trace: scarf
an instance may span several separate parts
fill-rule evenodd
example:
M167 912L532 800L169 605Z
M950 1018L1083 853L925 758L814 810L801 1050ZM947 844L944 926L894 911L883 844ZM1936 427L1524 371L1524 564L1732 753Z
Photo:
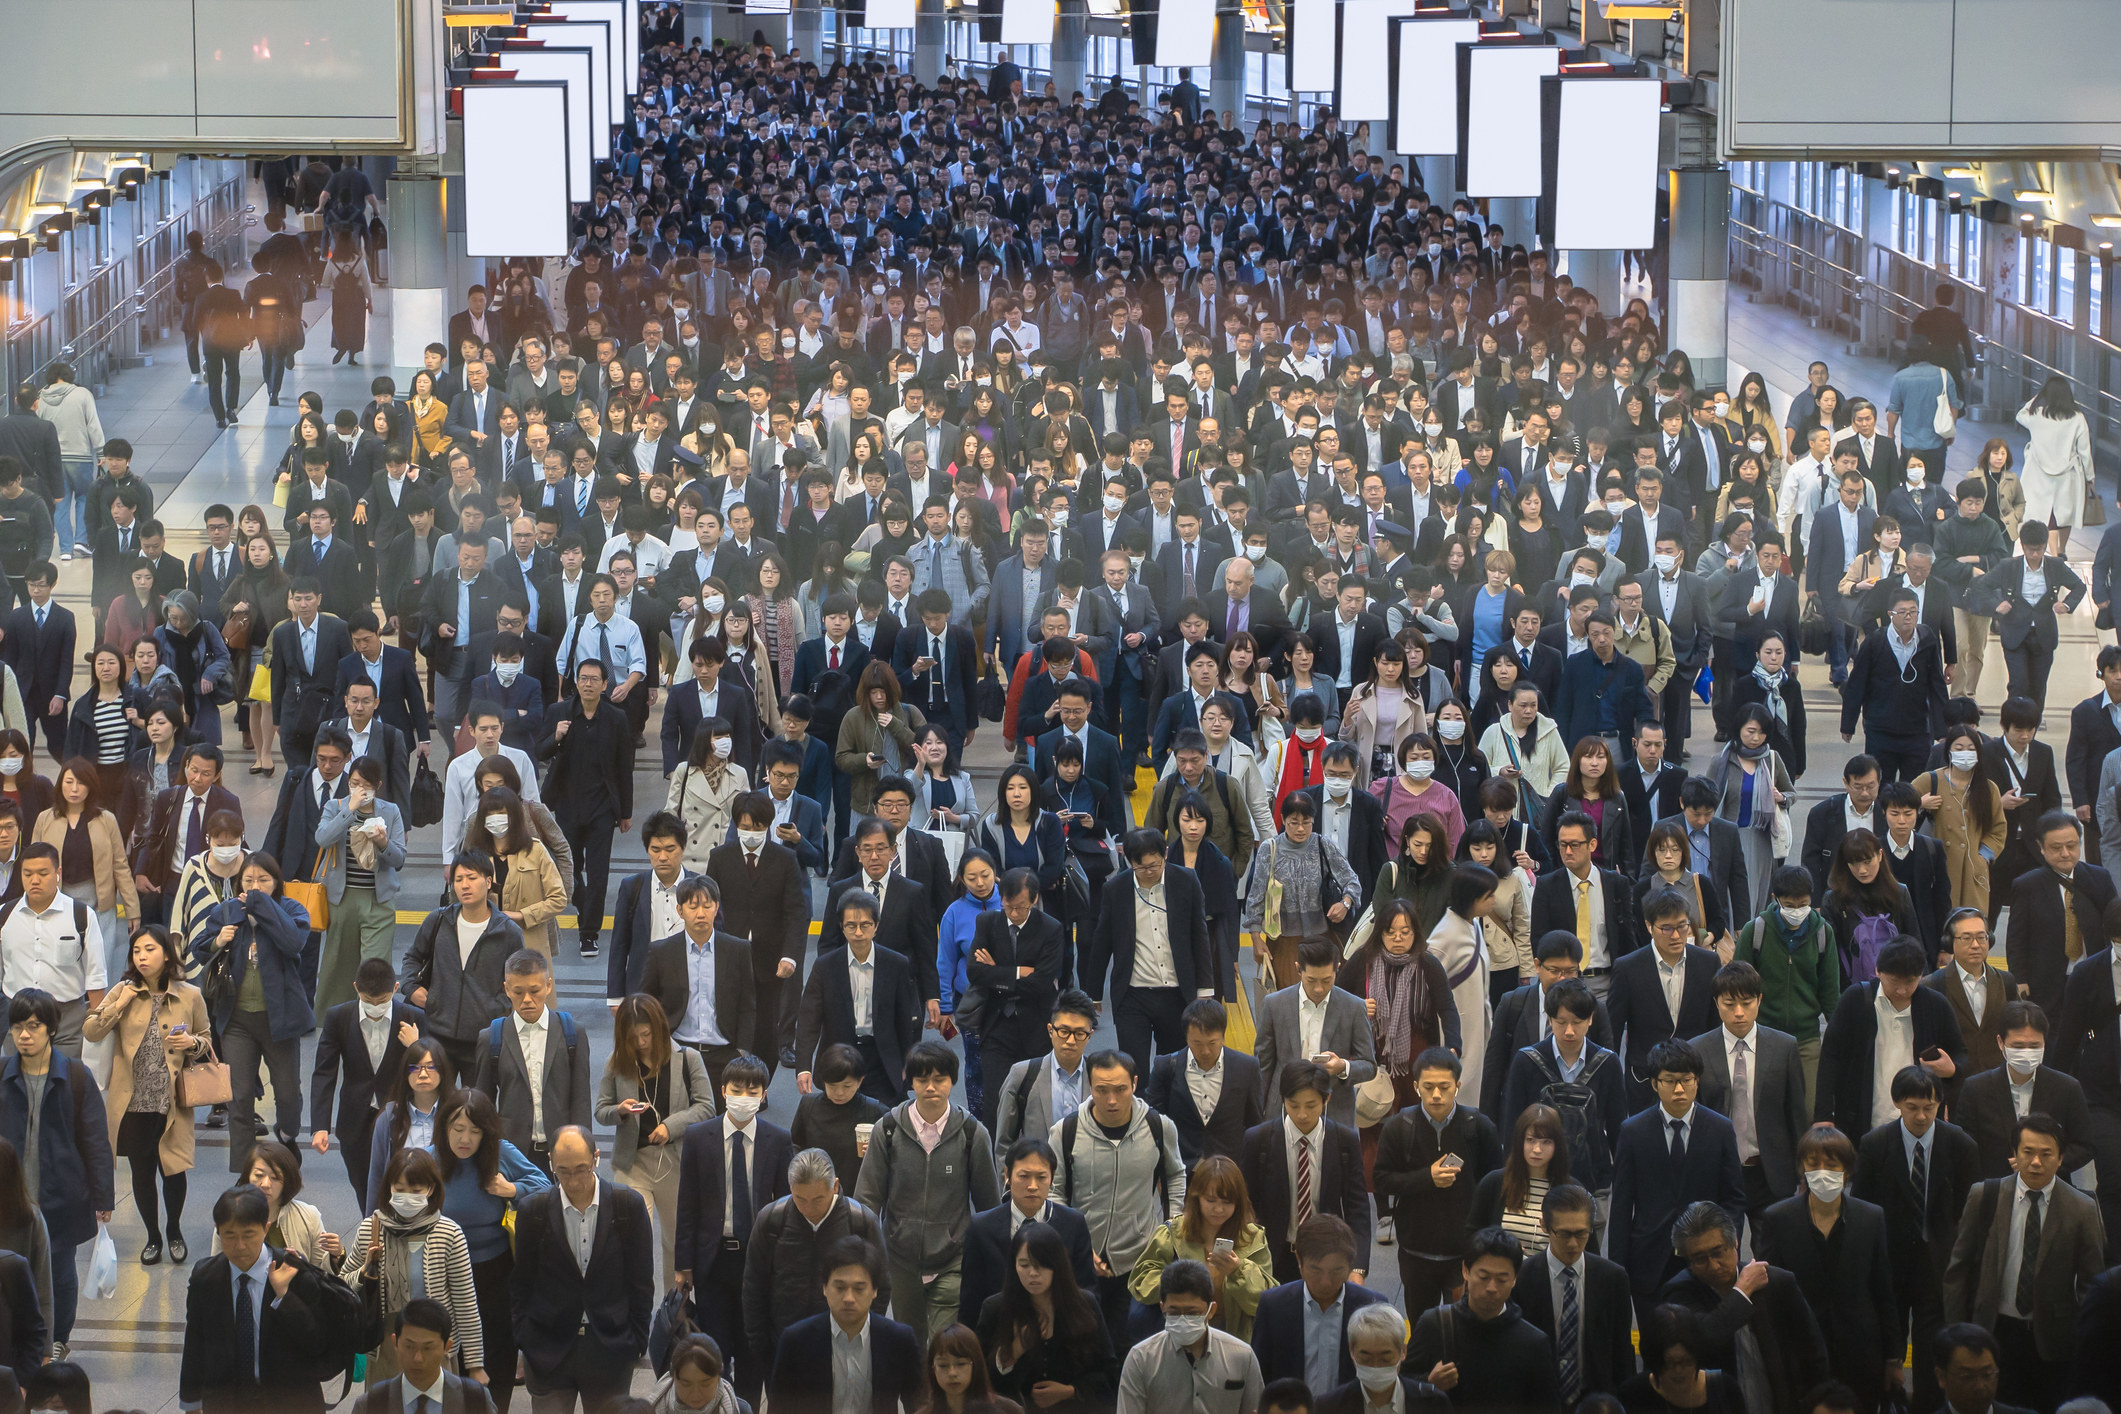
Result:
M363 871L374 872L378 850L375 839L363 828L369 820L382 818L378 815L363 816L355 815L355 829L349 830L348 839L351 856L356 866Z
M1411 1075L1414 1057L1411 1039L1415 1015L1426 1017L1428 1011L1425 982L1418 951L1395 955L1381 946L1369 965L1366 979L1368 996L1379 1000L1378 1026L1382 1033L1383 1051L1390 1074L1401 1077Z
M654 1394L653 1414L739 1414L739 1406L728 1379L722 1379L716 1400L704 1409L696 1410L691 1406L681 1404L675 1388L675 1376L665 1375Z
M1322 785L1322 768L1323 754L1329 742L1322 732L1317 741L1307 744L1292 734L1286 740L1282 768L1273 803L1273 816L1278 827L1281 822L1282 802L1291 791L1316 787Z
M410 1299L412 1290L409 1269L412 1241L429 1237L442 1215L439 1202L429 1211L413 1219L402 1219L389 1204L387 1194L384 1203L375 1216L381 1230L371 1230L370 1244L381 1242L383 1250L383 1309L390 1311L398 1310Z
M1765 690L1765 705L1778 724L1788 727L1787 704L1781 693L1781 688L1787 676L1785 670L1769 674L1756 663L1751 673Z

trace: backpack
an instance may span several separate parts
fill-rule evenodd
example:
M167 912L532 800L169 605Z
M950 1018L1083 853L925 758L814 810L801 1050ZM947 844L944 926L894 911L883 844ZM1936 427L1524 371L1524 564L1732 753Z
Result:
M173 277L174 295L179 302L188 306L207 288L208 282L205 272L206 261L181 257L175 264Z
M1876 915L1857 913L1849 942L1847 983L1852 984L1873 980L1877 976L1876 963L1880 951L1901 933L1890 913Z
M361 299L361 273L358 265L334 266L335 273L332 280L331 291L335 300L342 296L350 302Z
M299 1270L296 1280L316 1322L319 1340L308 1372L320 1385L338 1377L343 1381L334 1406L345 1399L354 1381L362 1375L364 1358L384 1343L386 1323L380 1300L380 1283L363 1278L359 1288L323 1268L315 1266L289 1250L278 1255Z
M1572 1164L1584 1170L1583 1177L1600 1180L1611 1174L1612 1158L1599 1098L1589 1082L1614 1055L1611 1051L1596 1047L1590 1052L1575 1083L1564 1080L1555 1061L1539 1046L1525 1048L1540 1070L1545 1082L1538 1095L1538 1102L1551 1107L1559 1113Z
M1154 1108L1145 1105L1145 1112L1157 1149L1157 1157L1152 1176L1152 1186L1160 1194L1168 1191L1167 1177L1170 1167L1169 1156L1165 1146L1163 1119ZM1079 1130L1080 1110L1067 1116L1063 1122L1060 1156L1064 1172L1064 1180L1072 1203L1079 1206L1073 1184L1073 1151Z

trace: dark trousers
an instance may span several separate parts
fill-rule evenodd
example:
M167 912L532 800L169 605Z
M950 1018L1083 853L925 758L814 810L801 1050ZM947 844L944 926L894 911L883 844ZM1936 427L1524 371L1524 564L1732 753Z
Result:
M2009 695L2029 697L2044 710L2045 697L2054 657L2054 649L2039 645L2029 637L2018 649L2004 648Z
M1121 744L1122 785L1131 785L1133 774L1132 764L1136 758L1147 754L1149 747L1147 725L1147 700L1141 678L1122 664L1116 664L1114 671L1117 678L1115 689L1106 696L1107 728Z
M578 936L584 947L595 945L601 933L609 875L612 840L618 822L610 814L601 812L585 818L563 817L561 821L563 832L573 852L574 878L571 882L571 895L578 917Z
M302 1109L301 1045L299 1037L280 1042L271 1036L271 1019L264 1011L234 1011L224 1033L222 1055L230 1068L232 1085L229 1130L229 1172L240 1175L247 1172L256 1137L253 1123L259 1090L258 1081L261 1063L270 1076L275 1099L274 1137L293 1148L298 1146Z
M1182 1015L1187 999L1179 987L1145 988L1121 985L1114 988L1114 1018L1119 1048L1135 1060L1139 1074L1148 1074L1155 1055L1175 1050L1186 1044Z
M852 820L851 799L852 776L834 767L832 775L832 802L831 847L827 855L827 867L851 833Z
M734 1356L733 1384L739 1397L756 1407L774 1352L750 1352L745 1337L746 1324L742 1307L742 1280L747 1254L746 1244L730 1245L735 1239L724 1238L709 1271L694 1273L694 1297L700 1329L715 1339L727 1359Z
M792 1054L798 1023L800 1002L805 974L805 958L798 957L796 971L780 990L776 1019L762 1017L754 1024L763 1029L757 1043L763 1048L771 1043L781 1055ZM804 945L807 953L811 946L806 938Z
M1896 782L1912 782L1928 769L1930 742L1925 738L1884 737L1866 731L1865 750L1879 762L1881 785Z
M46 716L41 714L37 718L42 724L47 745L56 763L64 760L63 753L68 724L66 712Z
M1852 625L1837 616L1838 603L1826 606L1827 630L1826 657L1829 665L1831 682L1837 686L1845 679L1856 634ZM1822 601L1827 597L1822 593Z
M906 1087L902 1078L890 1074L873 1036L856 1037L856 1048L863 1058L863 1073L860 1093L868 1095L887 1105L896 1105L905 1098Z
M1666 728L1668 750L1682 749L1690 734L1693 685L1699 674L1699 668L1676 667L1672 678L1659 695L1659 720Z
M978 1039L982 1074L986 1082L978 1113L991 1134L994 1130L999 1098L1010 1070L1018 1061L1043 1056L1052 1050L1045 1028L1046 1018L1021 1013L1013 1017L990 1016Z
M1402 1251L1398 1259L1403 1288L1403 1309L1416 1314L1434 1307L1458 1290L1463 1282L1462 1264L1457 1258L1430 1258L1412 1255Z
M516 1381L517 1355L513 1331L513 1311L509 1287L513 1266L513 1252L505 1250L495 1257L472 1265L475 1299L480 1321L489 1378L487 1390L496 1410L506 1414Z
M368 1202L367 1181L376 1111L370 1108L354 1125L343 1128L337 1136L344 1165L360 1212L372 1212Z
M608 1402L625 1395L631 1386L634 1362L615 1355L592 1333L579 1333L557 1366L548 1374L541 1374L533 1364L526 1383L531 1396L533 1414L573 1414L578 1401L582 1414L594 1414Z
M201 338L196 329L187 327L184 331L184 338L190 371L195 375L199 374L202 368L201 353Z
M2121 1174L2121 1112L2106 1104L2094 1104L2088 1108L2088 1142L2092 1145L2101 1175L2109 1172ZM2106 1260L2110 1263L2121 1262L2121 1182L2110 1187L2102 1180L2098 1193L2106 1234Z
M459 1086L468 1086L476 1080L476 1039L462 1040L437 1038L456 1073L454 1079Z
M1908 1316L1912 1347L1917 1355L1913 1369L1914 1409L1937 1408L1939 1391L1933 1360L1923 1356L1943 1322L1941 1279L1943 1264L1926 1246L1911 1253L1894 1253L1893 1281L1896 1301Z
M204 352L205 378L211 409L218 423L232 420L240 405L240 350L223 352L209 347Z
M1744 1203L1749 1232L1757 1255L1759 1239L1767 1209L1778 1199L1768 1183L1763 1165L1757 1160L1743 1165L1744 1185Z
M797 985L788 988L777 974L778 960L770 955L762 943L754 969L755 1001L753 1051L765 1064L770 1078L779 1069L778 1021L782 1004L782 993L787 990L801 991L799 978L787 979Z
M286 374L293 363L293 353L279 353L261 348L262 378L271 401L277 403Z
M1095 1297L1105 1322L1106 1329L1117 1345L1129 1327L1133 1301L1128 1282L1129 1272L1122 1271L1115 1276L1097 1276Z
M711 1093L719 1095L722 1085L722 1077L727 1065L741 1053L740 1048L732 1044L717 1045L682 1041L677 1043L694 1051L700 1056L709 1078Z
M2070 1366L2068 1361L2050 1362L2040 1356L2032 1322L1999 1315L1994 1333L1999 1349L2001 1372L1997 1394L1997 1401L2035 1410L2054 1410L2068 1392Z

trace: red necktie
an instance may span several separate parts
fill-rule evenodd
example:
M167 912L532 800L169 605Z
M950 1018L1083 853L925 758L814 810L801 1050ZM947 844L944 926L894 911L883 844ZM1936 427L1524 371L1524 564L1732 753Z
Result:
M830 646L828 652L828 670L837 671L840 666L840 648L836 644Z

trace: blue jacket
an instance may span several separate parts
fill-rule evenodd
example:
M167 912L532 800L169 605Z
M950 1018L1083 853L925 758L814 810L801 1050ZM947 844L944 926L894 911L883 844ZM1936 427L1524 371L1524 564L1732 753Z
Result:
M1553 715L1563 743L1571 749L1586 736L1600 736L1601 698L1611 703L1613 731L1623 742L1632 740L1634 725L1646 708L1646 680L1641 666L1615 649L1612 663L1601 665L1594 651L1586 650L1565 657Z
M44 1218L52 1248L70 1248L93 1237L97 1231L96 1213L114 1210L114 1167L103 1097L84 1063L63 1053L54 1053L41 1104L38 1191L32 1195ZM28 1091L18 1054L9 1056L0 1072L0 1134L20 1152L26 1143L28 1127Z
M485 1262L510 1250L510 1239L502 1224L503 1215L535 1194L551 1186L551 1182L509 1141L500 1141L499 1174L517 1186L515 1198L506 1200L484 1191L475 1162L458 1161L456 1174L444 1184L443 1214L457 1223L465 1235L471 1262ZM380 1178L388 1159L385 1154L381 1167L371 1164L370 1193L380 1192ZM387 1126L377 1125L387 1138Z
M314 1014L300 964L309 939L309 914L301 904L283 897L269 900L255 891L223 901L203 916L189 939L195 958L211 957L220 929L233 925L238 933L228 946L233 955L227 992L215 1009L216 1027L225 1027L234 1010L248 966L252 942L256 942L272 1036L275 1041L294 1040L314 1028Z
M1003 903L1000 887L995 887L984 903L968 891L946 909L941 920L938 939L937 973L941 995L941 1009L946 1014L954 1011L954 998L967 987L967 963L973 950L972 940L981 914L1001 910Z
M325 880L328 898L335 905L344 898L349 848L346 842L356 816L344 798L335 797L327 804L316 830L316 844L329 852ZM387 830L385 844L375 853L374 892L377 903L387 905L397 898L399 887L398 871L403 865L406 853L405 826L395 804L379 797L374 802L375 817L384 820Z

